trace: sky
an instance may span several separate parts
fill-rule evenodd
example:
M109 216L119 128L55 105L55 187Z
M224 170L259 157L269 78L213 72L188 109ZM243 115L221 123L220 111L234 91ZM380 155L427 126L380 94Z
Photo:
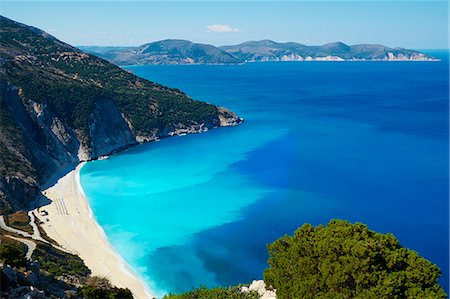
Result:
M8 18L37 27L72 45L135 46L154 41L171 38L184 39L218 46L236 44L250 40L270 39L281 42L291 41L311 45L321 45L329 42L340 41L348 44L371 43L381 44L392 47L404 47L414 49L441 49L448 48L448 22L449 14L447 1L255 1L164 1L46 1L10 1L0 0L0 13Z

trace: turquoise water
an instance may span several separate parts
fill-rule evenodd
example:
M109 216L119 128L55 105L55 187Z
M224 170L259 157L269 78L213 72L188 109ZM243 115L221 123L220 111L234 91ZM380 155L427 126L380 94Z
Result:
M246 120L241 126L216 129L205 133L165 139L159 142L144 144L115 155L106 160L87 163L81 170L81 182L97 219L104 229L112 245L158 294L185 291L201 285L211 286L244 283L260 278L266 265L267 255L265 245L283 234L290 234L303 223L324 224L334 217L367 223L370 228L383 232L391 232L406 246L417 251L440 266L444 275L440 282L447 290L448 262L448 59L443 55L444 61L435 63L326 63L259 63L236 66L148 66L127 68L140 76L184 91L194 98L231 108Z

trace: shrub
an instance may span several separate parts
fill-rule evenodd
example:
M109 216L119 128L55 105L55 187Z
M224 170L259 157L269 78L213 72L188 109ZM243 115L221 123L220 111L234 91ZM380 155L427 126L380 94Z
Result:
M72 275L81 278L88 276L91 272L86 266L83 261L78 256L61 251L48 244L38 241L36 249L34 250L32 258L38 260L41 265L40 267L42 271L43 270L56 277L64 275Z
M125 288L121 288L113 287L107 278L92 276L94 277L89 277L85 285L79 288L78 292L81 297L85 299L133 299L133 296L130 290Z
M1 261L5 264L9 265L13 267L24 267L26 264L24 253L19 246L14 244L9 243L5 244L4 243L0 244L0 261Z
M270 257L268 261L270 267L264 271L264 279L267 285L271 285L276 288L278 297L283 299L294 298L446 298L446 294L436 281L441 274L439 269L436 265L421 257L415 252L401 246L396 238L391 234L382 234L369 230L367 226L359 223L353 224L340 220L332 220L325 226L314 227L309 224L305 224L295 232L293 237L289 236L284 236L268 246Z
M203 286L186 293L180 294L174 295L176 294L170 294L163 297L163 299L259 299L258 293L254 291L246 293L241 292L241 287L238 286L234 287L230 287L226 288L220 287L209 289Z

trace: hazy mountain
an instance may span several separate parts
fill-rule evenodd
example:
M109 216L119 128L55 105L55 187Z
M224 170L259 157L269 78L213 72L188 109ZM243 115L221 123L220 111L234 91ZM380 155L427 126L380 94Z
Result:
M327 60L331 61L350 60L434 60L431 57L419 52L402 48L390 48L385 46L373 44L365 44L349 46L341 42L330 43L320 46L308 46L293 42L279 43L269 40L263 40L261 41L251 41L236 45L219 47L223 50L244 62L265 61L290 61Z
M184 40L169 39L156 42L145 44L141 46L133 48L95 47L81 47L81 49L87 52L98 56L108 60L118 65L134 65L157 64L231 64L239 63L239 60L226 52L212 45L194 43Z

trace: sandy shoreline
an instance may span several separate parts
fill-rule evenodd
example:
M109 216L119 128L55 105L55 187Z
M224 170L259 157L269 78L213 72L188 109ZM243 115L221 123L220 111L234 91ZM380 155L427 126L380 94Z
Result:
M125 287L131 290L135 298L151 298L155 297L151 291L144 283L140 281L137 275L125 261L117 254L113 250L107 240L104 231L98 224L94 218L88 202L85 197L79 181L79 172L84 163L80 163L77 167L58 180L56 184L43 191L43 194L52 201L50 204L40 207L40 211L44 210L48 212L48 215L42 217L36 210L35 214L40 220L44 222L42 226L50 238L54 239L64 248L80 256L84 261L87 267L92 271L92 275L108 277L112 284L118 287Z

